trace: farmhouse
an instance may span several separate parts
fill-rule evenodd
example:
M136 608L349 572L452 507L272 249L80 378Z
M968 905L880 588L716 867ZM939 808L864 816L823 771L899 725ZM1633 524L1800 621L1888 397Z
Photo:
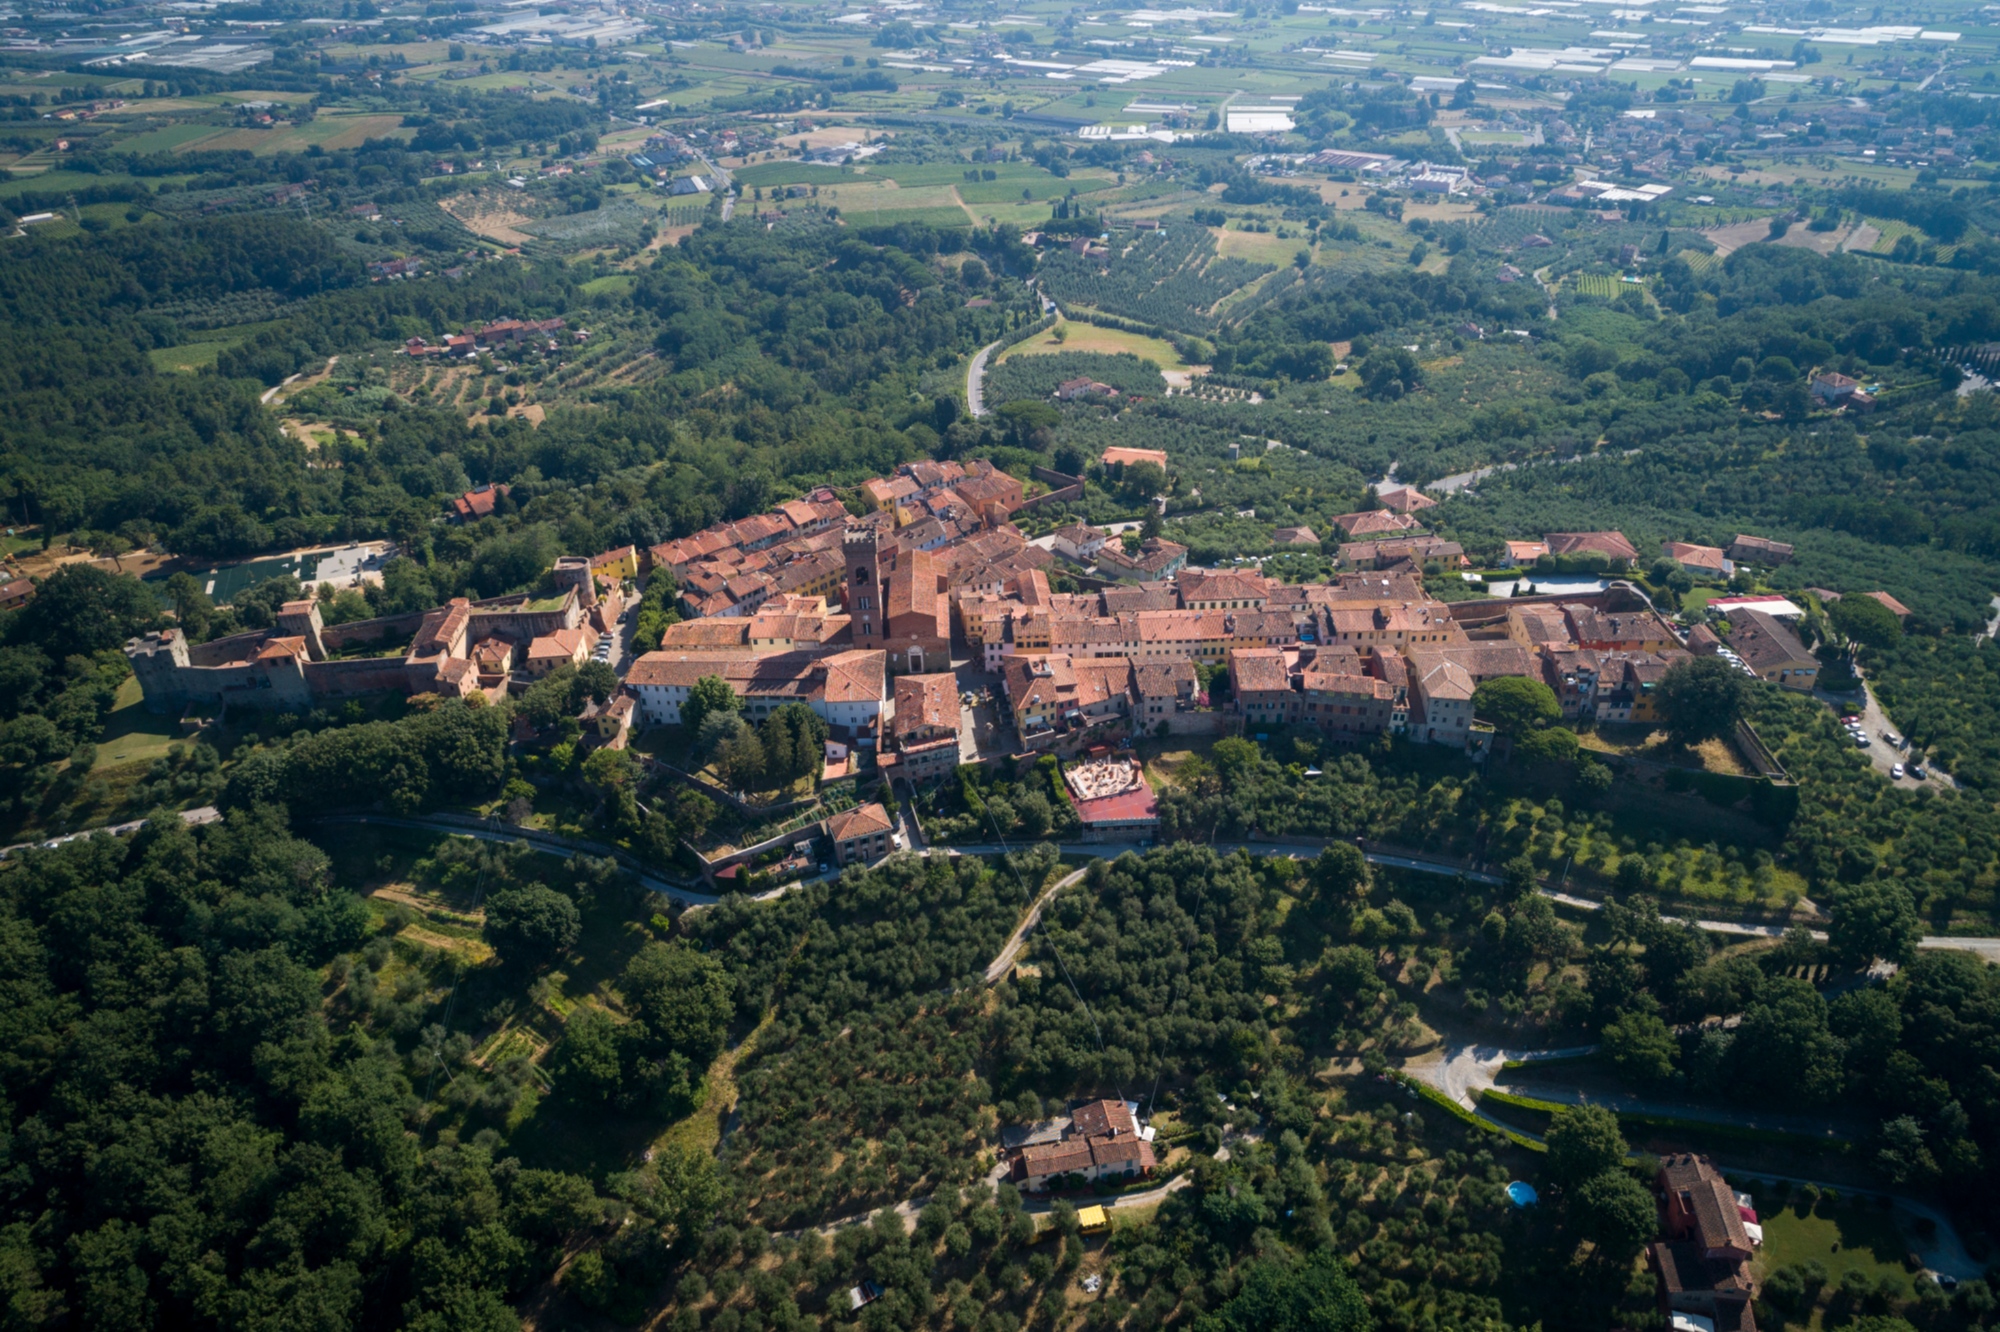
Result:
M1148 1176L1157 1165L1149 1129L1140 1128L1127 1102L1106 1100L1077 1107L1058 1141L1033 1143L1012 1152L1011 1178L1031 1192L1043 1192L1053 1187L1105 1180L1129 1180Z

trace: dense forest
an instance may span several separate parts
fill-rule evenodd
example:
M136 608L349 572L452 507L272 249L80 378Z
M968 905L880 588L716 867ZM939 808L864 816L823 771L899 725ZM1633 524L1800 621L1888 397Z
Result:
M494 318L556 315L577 300L573 277L561 266L478 265L457 282L370 284L308 224L259 214L126 229L78 243L29 237L0 268L0 298L8 326L0 373L17 408L0 431L0 481L10 513L55 532L81 530L197 556L234 556L326 539L386 536L414 543L449 495L484 480L530 481L562 492L556 522L582 504L605 544L652 543L762 509L816 480L857 481L938 448L937 429L955 414L908 400L918 374L987 340L1010 318L1007 308L973 309L916 256L854 241L832 226L773 235L732 228L703 233L646 274L629 299L654 325L657 350L674 371L660 386L605 403L616 411L558 413L538 431L518 420L473 427L457 416L377 394L335 467L309 467L306 450L257 406L258 386L392 337L441 335ZM200 376L153 373L145 353L184 337L163 307L250 289L282 296L281 317ZM526 492L519 499L522 523L542 521ZM617 491L590 498L587 488L618 478Z

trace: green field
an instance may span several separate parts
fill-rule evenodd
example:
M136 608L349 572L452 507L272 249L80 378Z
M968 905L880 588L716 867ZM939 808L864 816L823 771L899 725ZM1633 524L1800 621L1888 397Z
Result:
M53 193L87 189L117 184L130 184L135 177L109 173L99 174L62 170L55 170L33 175L22 175L8 181L0 182L0 199L17 197L23 194L49 192Z
M223 342L203 342L149 350L148 356L155 370L163 372L177 372L192 373L215 363L222 348L227 344Z
M98 742L98 762L105 766L145 762L166 757L169 747L181 740L178 724L173 717L148 712L142 705L142 690L136 678L128 678L119 686L112 711L106 719L103 733Z
M165 126L145 131L118 143L120 151L147 153L175 151L191 147L200 141L219 136L228 132L226 128L197 122Z
M857 179L855 173L840 167L802 162L767 162L735 170L732 175L736 183L743 188L764 187L777 185L837 183Z
M1887 1276L1908 1284L1909 1278L1902 1261L1910 1248L1889 1215L1871 1199L1823 1200L1809 1212L1801 1198L1782 1208L1760 1190L1751 1191L1764 1232L1764 1243L1759 1262L1766 1274L1781 1267L1817 1260L1830 1273L1829 1289L1837 1287L1845 1271L1861 1271L1873 1282Z
M962 209L943 207L886 208L864 208L842 207L842 214L851 224L869 226L914 223L943 228L971 226L971 221Z
M1048 176L1032 178L1005 179L989 182L964 182L957 187L959 195L968 205L1004 204L1024 202L1024 194L1034 201L1044 201L1064 197L1073 186L1071 181ZM1104 182L1083 182L1092 190L1104 188ZM1086 192L1083 187L1077 187L1080 193Z
M1100 327L1076 320L1065 320L1056 326L1067 331L1064 341L1056 342L1053 329L1014 345L1001 354L1001 362L1018 355L1049 355L1067 352L1087 352L1113 355L1128 353L1153 362L1164 370L1182 370L1187 367L1170 343L1123 330Z

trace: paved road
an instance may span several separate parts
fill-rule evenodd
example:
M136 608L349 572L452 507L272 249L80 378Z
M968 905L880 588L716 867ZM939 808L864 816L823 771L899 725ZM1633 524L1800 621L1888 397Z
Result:
M116 824L83 830L40 841L10 845L0 849L0 859L15 852L32 848L49 849L102 833L117 836L135 833L147 825L148 819L139 819ZM214 806L203 806L179 812L182 822L190 826L198 826L220 821L221 815Z
M996 983L1011 969L1025 945L1027 937L1038 924L1045 906L1057 893L1081 880L1087 872L1087 868L1078 870L1051 885L1038 896L984 973L987 983Z
M968 369L967 382L967 393L968 409L971 416L977 418L987 414L983 399L983 380L988 358L1004 344L1000 340L981 349L974 357Z
M1904 789L1919 789L1926 786L1954 787L1956 782L1940 769L1929 767L1927 780L1921 781L1906 774L1900 778L1892 776L1892 769L1907 758L1908 749L1897 749L1882 738L1885 733L1900 734L1864 681L1863 692L1864 703L1859 714L1863 728L1871 743L1860 750L1874 769L1884 780ZM1813 696L1845 715L1853 705L1852 695L1834 695L1816 689Z
M1363 852L1367 863L1453 878L1462 875L1472 882L1499 884L1502 877L1484 871L1468 870L1454 863L1383 852ZM2000 963L2000 937L1924 936L1918 946L1927 949L1953 949L1973 952L1992 962ZM1788 925L1697 918L1695 925L1708 932L1771 939L1783 938ZM1241 849L1260 856L1310 857L1316 853L1317 847L1249 841L1213 842L1213 848L1226 853ZM1060 843L1057 848L1064 854L1113 859L1129 851L1142 854L1148 848L1136 843ZM1537 890L1557 903L1583 911L1602 910L1602 901L1541 887ZM995 855L1022 848L990 844L968 844L939 849L952 854ZM1825 931L1810 931L1816 940L1826 941Z

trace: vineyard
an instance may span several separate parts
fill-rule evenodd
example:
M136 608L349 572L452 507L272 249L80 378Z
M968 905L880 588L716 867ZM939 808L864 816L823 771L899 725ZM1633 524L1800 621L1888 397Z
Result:
M1214 307L1226 297L1274 269L1272 264L1218 257L1213 235L1206 230L1183 225L1153 233L1140 233L1128 252L1105 259L1091 259L1062 250L1044 255L1039 271L1042 288L1059 301L1089 306L1165 328L1188 331L1206 331L1215 327Z
M1893 252L1896 242L1904 236L1910 237L1920 246L1928 242L1928 238L1921 229L1904 222L1873 217L1868 217L1865 222L1879 231L1879 236L1868 252L1887 256Z
M1596 274L1576 274L1573 280L1574 289L1581 295L1615 299L1624 291L1641 285L1627 282L1616 276Z

